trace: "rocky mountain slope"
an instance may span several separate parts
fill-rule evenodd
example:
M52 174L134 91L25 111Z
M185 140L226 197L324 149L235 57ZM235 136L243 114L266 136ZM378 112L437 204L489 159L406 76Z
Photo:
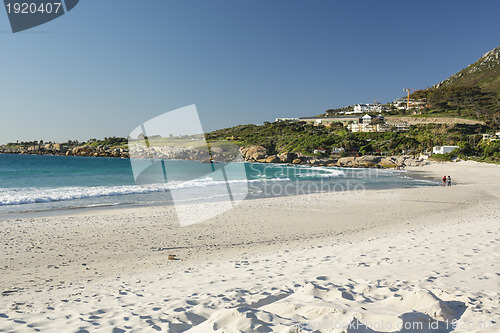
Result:
M500 46L494 49L489 51L474 63L443 81L434 86L435 88L456 87L470 87L477 86L484 92L493 92L500 96Z

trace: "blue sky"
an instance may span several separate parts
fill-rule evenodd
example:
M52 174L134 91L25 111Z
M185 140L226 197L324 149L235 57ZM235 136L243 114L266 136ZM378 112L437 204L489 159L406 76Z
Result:
M101 138L107 136L126 136L139 124L162 113L191 104L196 104L205 131L241 124L262 122L276 117L317 115L329 108L375 101L388 102L404 95L403 88L419 89L433 85L470 64L490 49L500 45L500 29L498 23L500 1L423 1L243 0L83 0L71 12L51 22L28 31L12 34L5 11L0 9L1 68L0 87L0 143L18 140L55 140Z

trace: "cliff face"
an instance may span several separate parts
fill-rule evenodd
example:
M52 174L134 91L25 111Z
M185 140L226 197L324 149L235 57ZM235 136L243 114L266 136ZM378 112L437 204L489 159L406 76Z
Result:
M468 87L477 86L484 92L493 92L500 96L500 46L494 49L489 51L486 53L474 63L443 81L434 86L436 88L459 87Z

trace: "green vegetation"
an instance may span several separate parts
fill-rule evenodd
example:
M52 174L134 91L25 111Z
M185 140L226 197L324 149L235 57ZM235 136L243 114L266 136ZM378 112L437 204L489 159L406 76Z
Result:
M498 97L500 97L500 47L497 47L484 55L473 64L455 74L438 85L439 88L460 87L477 87L481 89L481 91L495 94Z
M334 109L329 109L323 114L319 116L335 116L346 112L353 111L353 107L351 106L347 106L349 107L345 107Z
M378 133L354 133L341 126L331 128L299 123L278 122L276 123L267 123L261 126L255 125L243 125L215 131L207 134L207 139L212 142L230 140L241 146L261 145L268 149L269 154L276 154L284 152L294 152L312 156L313 149L321 147L326 149L329 154L333 148L343 148L347 152L353 149L359 149L360 154L381 155L418 154L431 151L433 146L448 145L456 145L461 148L444 158L449 159L453 156L470 157L486 161L500 161L500 141L482 141L482 134L490 129L484 125L452 124L429 124L410 127L410 131L405 133L392 132Z
M455 116L472 118L486 121L488 125L496 128L500 128L500 46L487 53L474 63L466 68L451 76L447 79L431 88L414 92L409 96L414 99L426 99L431 108L422 110L424 114L433 115L442 114L450 116Z
M422 110L422 116L453 116L480 120L485 121L488 125L496 127L500 126L500 104L497 97L494 93L481 90L478 86L471 87L465 86L463 87L449 87L431 88L414 92L410 97L418 100L423 99L427 100L431 107Z
M102 140L92 139L88 140L87 143L83 143L83 145L89 145L94 147L103 146L115 146L119 147L123 146L127 146L128 141L127 138L117 137L112 136L114 137L106 137Z
M448 153L444 154L435 154L431 156L431 158L432 160L440 162L451 161L453 160L454 156L452 153Z

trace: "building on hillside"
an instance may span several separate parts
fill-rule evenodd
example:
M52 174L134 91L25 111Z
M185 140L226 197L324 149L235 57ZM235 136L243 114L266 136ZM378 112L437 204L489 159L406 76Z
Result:
M385 122L385 118L381 115L376 116L365 114L363 117L359 118L357 122L348 125L348 129L353 132L385 132L390 131L391 128L392 127Z
M426 99L418 99L420 100L411 99L408 101L409 100L405 98L401 98L392 102L391 105L397 109L401 110L412 109L417 109L430 108L430 104L428 103Z
M422 109L428 107L430 107L430 105L427 101L423 99L418 99L420 100L416 100L410 101L409 105L409 109L414 109L412 108L418 109Z
M332 158L336 158L341 157L342 153L346 152L344 151L346 150L342 147L333 147L331 152L331 156Z
M314 149L313 152L315 154L324 154L326 153L326 149L325 149L321 147Z
M410 125L405 120L405 122L393 124L394 125L390 125L391 127L391 131L396 132L408 132L410 128Z
M434 147L433 148L433 154L443 154L450 153L454 150L460 147L456 146L436 146Z
M400 99L394 100L391 104L394 108L399 109L406 109L407 101L407 99L401 98Z
M345 114L349 114L374 113L378 113L382 112L382 104L380 103L374 103L372 104L355 104L353 107L353 111L351 112L345 112Z
M299 118L289 118L291 117L287 118L286 117L284 118L275 118L275 122L284 122L286 121L295 122L299 121Z
M500 132L496 132L495 134L483 134L483 140L492 141L500 140Z
M357 119L357 117L350 116L352 117L305 117L299 118L299 121L308 124L313 124L313 125L330 127L333 123L340 123L345 124L349 122Z

